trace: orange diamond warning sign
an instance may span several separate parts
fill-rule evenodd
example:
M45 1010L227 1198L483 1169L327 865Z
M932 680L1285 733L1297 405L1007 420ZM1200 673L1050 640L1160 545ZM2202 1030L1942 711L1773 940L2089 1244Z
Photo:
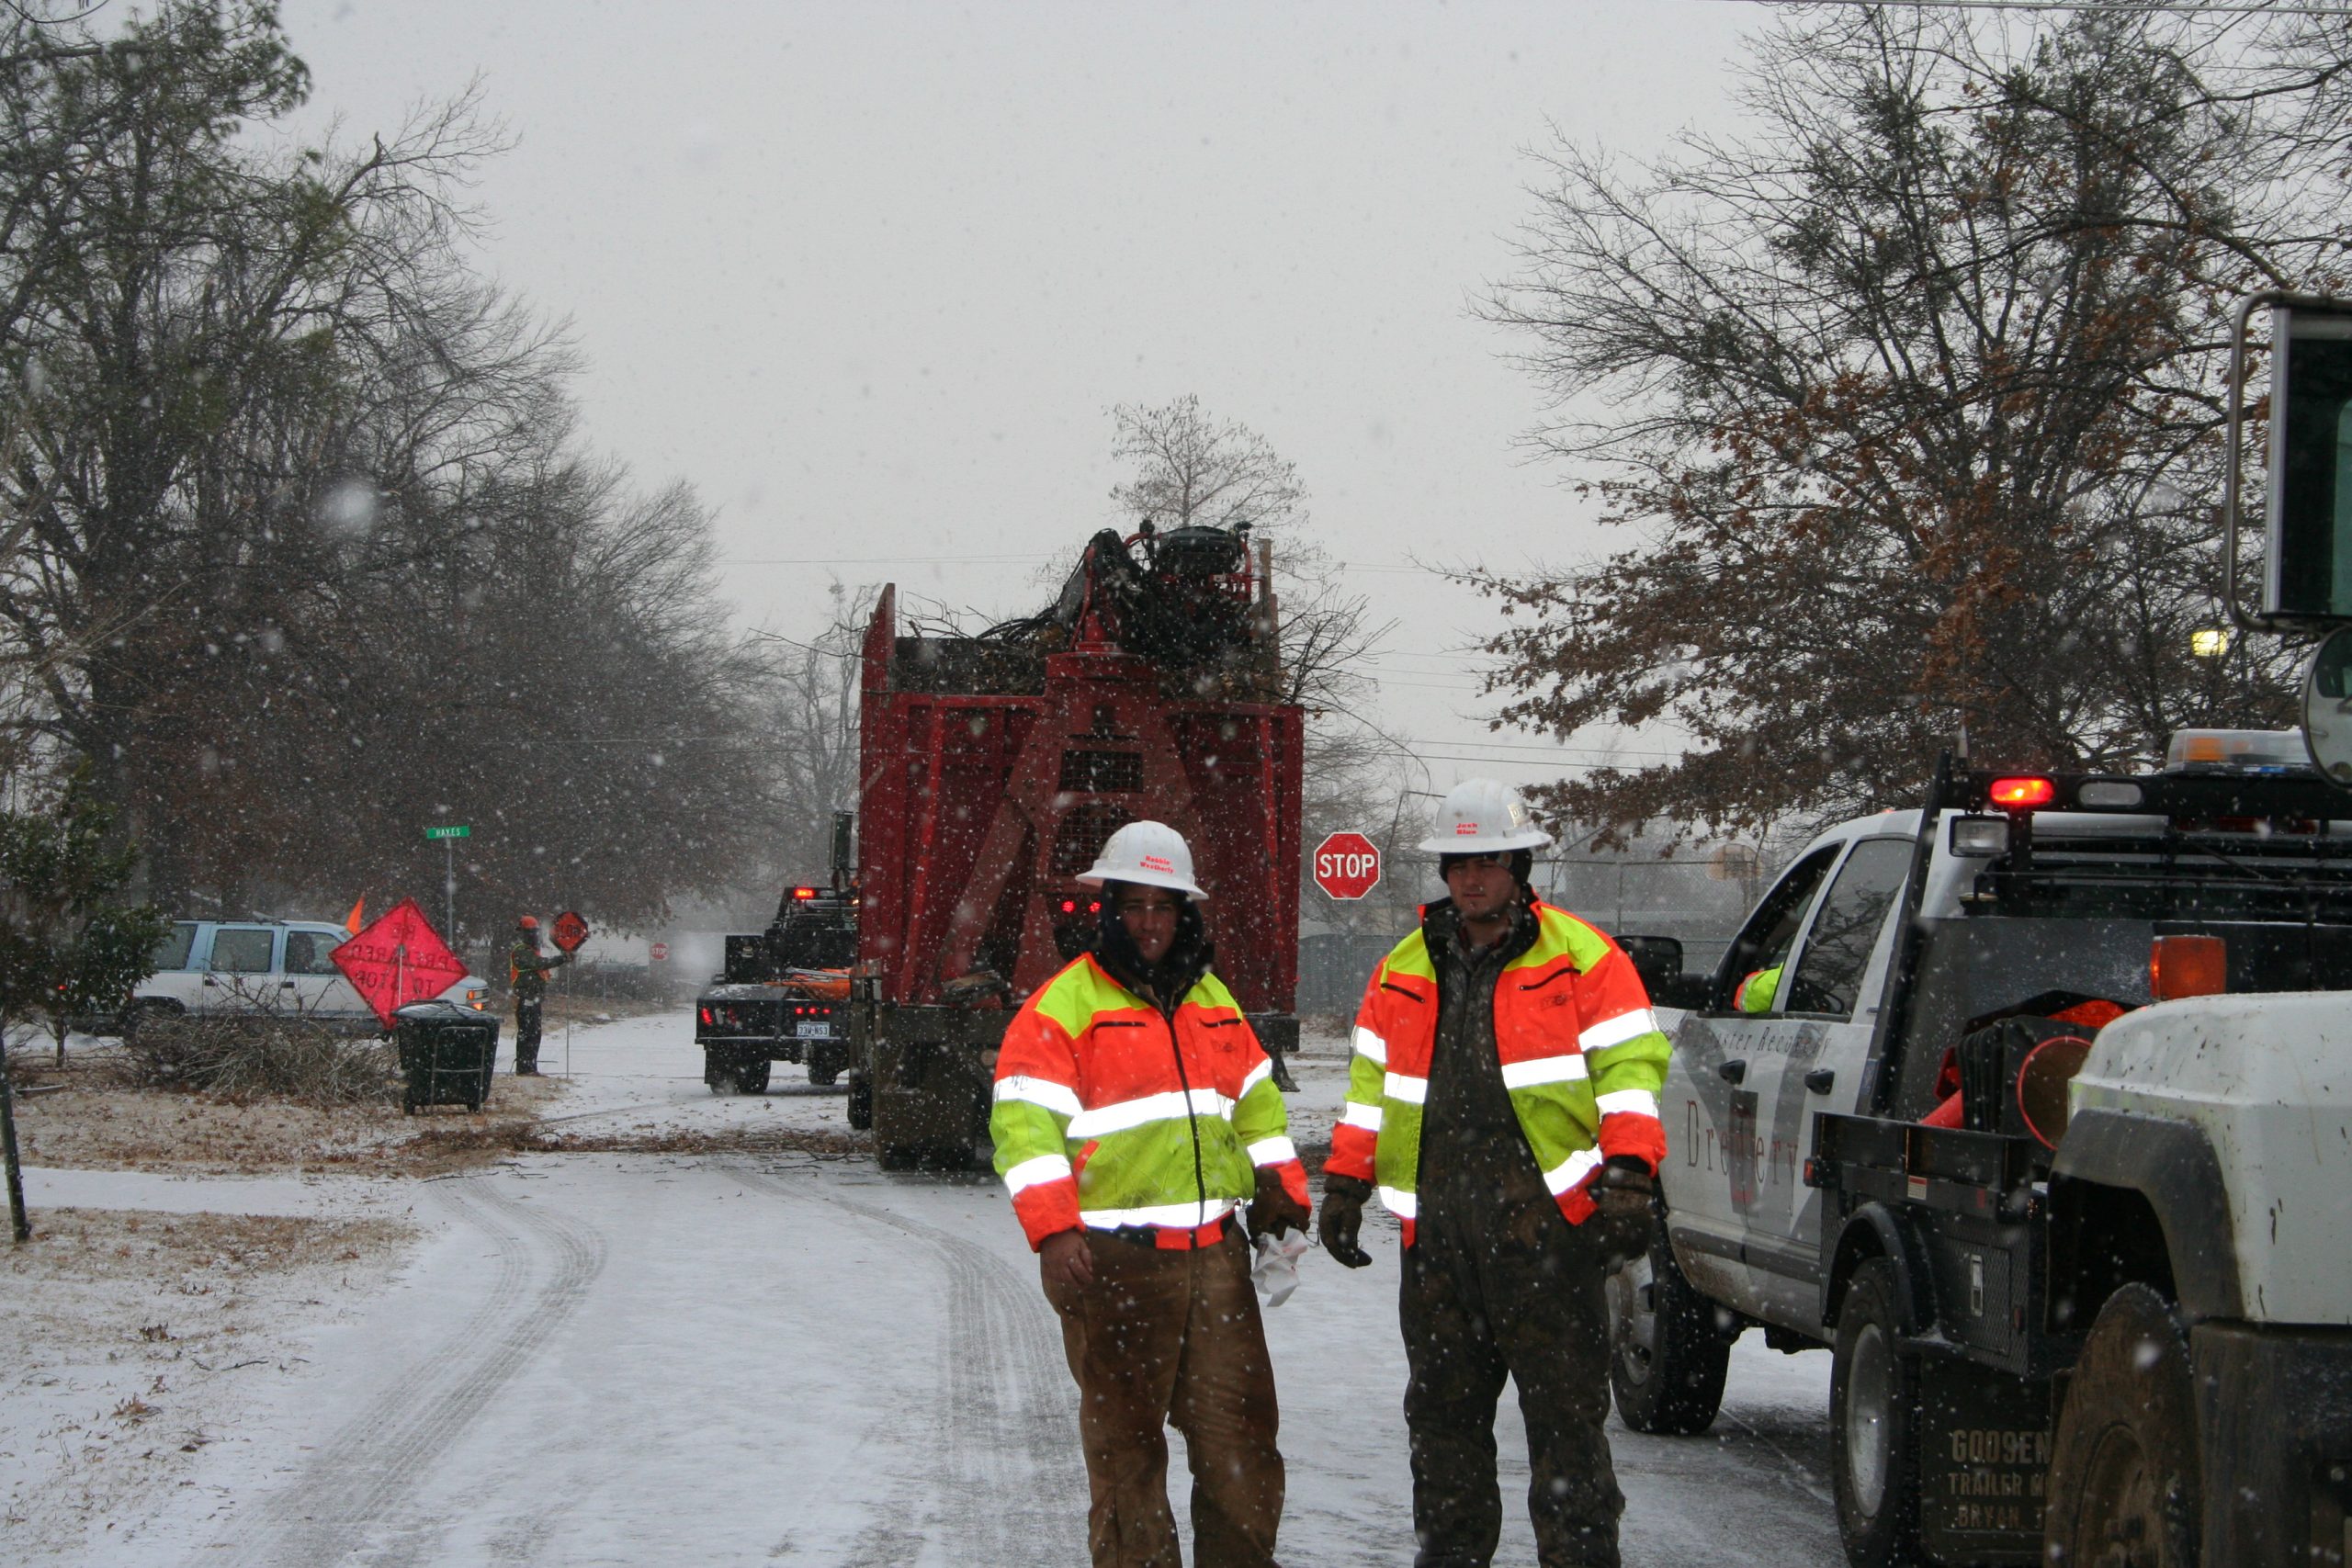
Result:
M414 899L409 897L334 949L330 956L386 1028L392 1027L394 1011L401 1006L435 997L466 976L466 967L437 934Z

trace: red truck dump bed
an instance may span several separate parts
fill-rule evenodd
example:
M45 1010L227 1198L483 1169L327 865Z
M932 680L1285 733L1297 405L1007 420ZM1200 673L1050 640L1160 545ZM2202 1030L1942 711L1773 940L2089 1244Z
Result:
M872 1121L888 1164L949 1158L979 1130L995 1047L1010 1011L1092 940L1099 892L1077 882L1110 834L1130 820L1158 819L1178 829L1193 848L1217 968L1273 1051L1295 1047L1304 713L1296 705L1234 698L1270 684L1271 648L1245 649L1251 662L1182 669L1113 642L1095 615L1072 616L1071 636L1008 642L902 635L894 587L884 590L863 647L857 1019L853 1024L852 1122ZM1272 604L1257 620L1271 641Z

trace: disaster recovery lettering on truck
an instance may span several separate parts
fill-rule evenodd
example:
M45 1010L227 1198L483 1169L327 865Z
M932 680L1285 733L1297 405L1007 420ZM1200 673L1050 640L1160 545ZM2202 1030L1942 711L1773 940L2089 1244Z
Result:
M852 1002L851 1122L871 1127L884 1165L967 1164L985 1130L995 1053L1014 1008L1094 939L1101 893L1077 881L1114 830L1138 818L1167 822L1193 846L1217 967L1277 1064L1295 1048L1303 712L1281 701L1276 618L1262 547L1253 552L1246 531L1191 526L1156 534L1148 527L1133 538L1098 534L1053 609L971 637L905 636L893 587L881 594L863 649L859 950Z
M2160 774L2057 776L1940 772L1924 809L1855 819L1810 843L1758 904L1712 981L1679 1023L1663 1106L1674 1147L1661 1179L1668 1220L1661 1243L1614 1280L1615 1395L1628 1425L1654 1433L1703 1430L1720 1402L1730 1339L1751 1325L1783 1350L1831 1346L1833 1473L1841 1532L1855 1563L2041 1562L2046 1530L2075 1529L2086 1508L2126 1523L2134 1475L2111 1433L2072 1435L2062 1412L2093 1422L2143 1397L2147 1365L2174 1355L2245 1368L2293 1443L2251 1443L2226 1381L2180 1411L2172 1442L2204 1445L2208 1496L2295 1496L2324 1514L2341 1504L2327 1467L2352 1456L2352 1234L2339 1196L2352 1177L2352 1026L2330 1046L2209 1027L2179 1034L2180 996L2352 989L2352 798L2323 784L2290 732L2184 732ZM2334 1379L2294 1389L2274 1354L2290 1330L2299 1344L2340 1344ZM2131 1389L2108 1387L2118 1354Z

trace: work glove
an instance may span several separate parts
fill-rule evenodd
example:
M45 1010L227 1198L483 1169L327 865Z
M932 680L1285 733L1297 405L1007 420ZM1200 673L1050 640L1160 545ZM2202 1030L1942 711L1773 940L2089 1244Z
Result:
M1248 1207L1244 1226L1252 1244L1261 1236L1295 1230L1304 1235L1310 1218L1308 1208L1293 1198L1283 1186L1278 1172L1266 1167L1257 1168L1255 1193Z
M1631 1259L1647 1252L1656 1225L1656 1182L1647 1166L1633 1156L1611 1156L1594 1182L1591 1193L1597 1211L1590 1223L1597 1227L1596 1239L1611 1262Z
M1327 1175L1317 1230L1324 1247L1337 1262L1354 1269L1368 1266L1372 1260L1358 1244L1363 1205L1374 1190L1371 1183L1347 1176Z

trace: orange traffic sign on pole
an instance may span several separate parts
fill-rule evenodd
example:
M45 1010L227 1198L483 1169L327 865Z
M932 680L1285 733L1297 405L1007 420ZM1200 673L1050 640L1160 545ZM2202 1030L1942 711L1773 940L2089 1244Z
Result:
M407 898L332 951L330 956L387 1030L391 1027L397 1008L436 997L466 976L466 965L444 942L413 898Z

